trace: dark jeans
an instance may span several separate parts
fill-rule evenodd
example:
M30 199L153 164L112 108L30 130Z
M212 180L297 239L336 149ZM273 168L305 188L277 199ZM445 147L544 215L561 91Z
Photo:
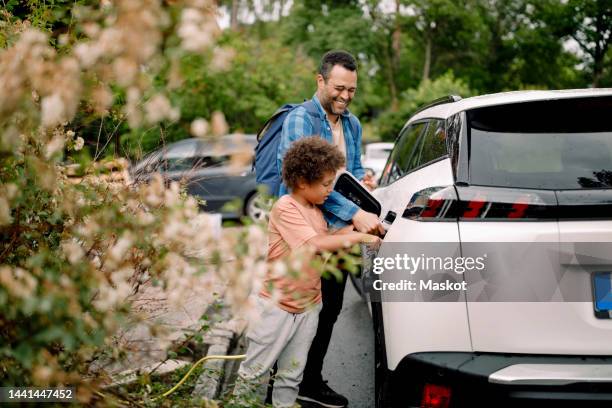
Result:
M318 328L309 352L302 382L303 385L312 385L316 386L322 382L322 374L323 362L328 349L332 334L334 325L342 308L344 292L347 279L347 272L342 270L342 279L340 283L333 275L328 279L322 278L322 298L323 306L319 316Z

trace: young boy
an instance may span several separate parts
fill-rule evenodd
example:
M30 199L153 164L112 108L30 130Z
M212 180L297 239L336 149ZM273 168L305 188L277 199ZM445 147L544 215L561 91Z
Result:
M246 359L241 363L234 395L243 396L249 390L248 383L262 384L267 382L267 374L276 362L278 368L273 388L272 397L273 407L294 407L310 346L317 330L318 316L321 306L321 286L320 273L309 264L307 258L297 276L290 274L276 276L270 271L256 301L262 319L247 331L248 346ZM283 159L282 177L291 194L282 196L274 205L270 214L268 229L269 234L268 261L272 262L284 257L310 252L333 251L361 242L374 243L381 241L377 236L344 230L337 234L328 234L326 221L317 205L322 204L331 192L336 173L344 164L344 157L337 148L319 137L309 137L294 142Z

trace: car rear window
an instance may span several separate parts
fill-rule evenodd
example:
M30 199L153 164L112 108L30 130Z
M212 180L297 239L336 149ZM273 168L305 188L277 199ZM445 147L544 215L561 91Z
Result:
M491 107L468 112L468 120L470 125L469 140L469 184L489 186L561 190L593 188L612 188L612 122L609 118L612 108L612 97L602 97L528 103Z

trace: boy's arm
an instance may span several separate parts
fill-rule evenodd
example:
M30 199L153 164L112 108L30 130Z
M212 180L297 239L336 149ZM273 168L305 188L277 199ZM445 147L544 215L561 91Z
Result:
M353 232L354 232L354 226L352 225L348 225L346 226L341 228L331 232L331 233L335 235L346 234Z
M334 251L348 247L360 243L380 243L381 239L376 236L368 234L356 232L348 232L350 233L336 234L320 234L307 240L307 244L313 247L318 251Z

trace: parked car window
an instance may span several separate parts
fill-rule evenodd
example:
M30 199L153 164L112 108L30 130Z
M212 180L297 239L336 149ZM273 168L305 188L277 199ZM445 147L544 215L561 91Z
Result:
M191 158L187 157L166 157L159 162L157 166L157 170L164 172L181 171L189 171L192 167Z
M444 156L448 155L446 141L445 121L439 120L432 120L423 136L423 142L420 146L420 153L414 167L420 166Z
M210 156L194 157L192 160L192 165L193 169L199 169L224 166L222 165L226 164L230 160L230 156L226 155L219 156Z
M404 175L409 169L409 165L413 154L415 150L415 145L427 124L423 122L414 124L408 127L401 133L397 143L391 154L390 158L381 178L382 184L387 185L392 183L396 180Z

